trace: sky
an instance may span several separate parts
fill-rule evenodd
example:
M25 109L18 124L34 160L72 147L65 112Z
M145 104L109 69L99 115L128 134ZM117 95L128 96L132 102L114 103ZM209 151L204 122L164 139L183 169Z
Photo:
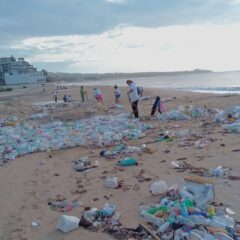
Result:
M52 72L69 72L92 73L121 72L174 71L201 69L209 69L215 71L225 71L240 70L240 0L66 0L0 0L0 57L13 55L17 57L24 57L39 69L43 68Z

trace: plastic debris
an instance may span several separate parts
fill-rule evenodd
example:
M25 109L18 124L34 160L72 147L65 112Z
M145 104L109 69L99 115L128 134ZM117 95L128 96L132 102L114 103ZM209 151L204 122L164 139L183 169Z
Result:
M167 185L164 181L160 180L159 181L153 182L150 186L150 190L151 194L156 195L158 195L166 193L168 188L167 189Z
M222 239L227 240L238 239L237 226L233 218L225 214L220 210L212 205L211 204L214 198L214 187L203 178L189 178L185 180L185 184L180 188L176 185L169 188L165 194L161 196L160 203L147 206L140 206L140 214L147 223L150 223L159 239L170 239L179 240L183 239L196 240L209 240Z
M174 110L171 110L167 112L165 112L157 116L158 119L162 121L166 121L171 120L178 121L187 120L191 118L188 116L183 112L182 111L173 109Z
M106 187L111 188L115 188L115 189L120 187L120 184L117 178L115 177L109 177L105 179L104 184Z
M100 116L88 119L65 123L61 122L54 122L38 126L33 126L25 124L22 125L18 124L14 127L10 126L0 127L0 160L12 160L20 156L35 152L51 150L56 150L79 146L88 146L92 145L101 147L102 146L109 146L125 138L128 139L136 139L144 137L145 135L144 131L152 128L152 126L148 124L144 124L137 119L130 119L124 114L113 116Z
M62 231L62 232L66 233L78 228L79 226L80 219L79 218L74 216L62 215L58 221L56 227L57 229Z
M123 166L131 166L138 165L137 160L133 158L128 157L128 158L118 161L118 165Z

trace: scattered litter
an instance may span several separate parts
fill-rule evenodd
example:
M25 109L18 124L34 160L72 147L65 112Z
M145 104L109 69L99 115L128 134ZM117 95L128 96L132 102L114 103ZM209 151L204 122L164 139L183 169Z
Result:
M38 126L33 126L25 124L22 125L18 124L14 127L10 126L0 127L0 160L12 160L16 158L30 153L42 151L64 149L79 146L88 146L92 145L101 147L102 146L109 146L125 138L128 139L138 139L144 137L145 135L144 131L151 129L153 127L148 124L144 124L137 119L130 119L124 114L113 116L100 116L88 119L81 120L74 122L62 123L64 122L54 122Z
M88 159L88 157L82 157L80 160L76 161L73 163L74 167L75 170L79 172L83 172L89 170L93 168L95 168L99 166L99 162L97 161L96 160L93 164L91 160L90 162Z
M138 165L138 163L136 159L129 157L128 158L118 161L118 165L123 166L131 166Z
M69 232L78 228L79 226L80 219L79 218L74 216L62 215L58 221L56 227L59 231L60 230L65 233Z
M240 133L240 120L233 123L229 124L225 124L221 127L226 131L232 133Z
M150 186L150 190L151 194L157 196L155 195L160 195L166 193L166 192L168 188L167 189L167 185L164 181L160 180L157 180L159 181L153 182Z
M79 205L79 204L78 200L69 201L65 200L54 200L56 201L52 201L48 202L48 204L52 210L60 212L69 212L74 208L78 207Z
M31 116L26 119L28 120L38 120L43 118L47 116L47 113L35 113L37 114L32 114Z
M216 208L213 206L214 194L214 189L213 185L209 183L209 181L204 178L197 178L189 177L185 179L185 183L181 189L176 185L175 185L168 189L166 193L161 198L159 204L154 204L150 206L140 206L140 214L144 220L152 225L153 230L160 239L173 239L177 240L181 239L198 240L222 239L227 240L238 239L238 235L234 219L231 217L222 213L221 209ZM230 215L233 211L226 210Z
M157 116L158 119L162 121L166 121L171 120L178 121L187 120L191 118L184 113L184 112L177 110L173 110L175 109L171 110L167 112L165 112Z
M32 220L31 226L34 228L38 227L39 225L37 222L33 221Z
M116 177L109 177L105 179L104 184L106 187L110 188L114 188L116 189L120 187L121 185Z
M236 214L233 210L227 207L226 209L226 213L232 215Z

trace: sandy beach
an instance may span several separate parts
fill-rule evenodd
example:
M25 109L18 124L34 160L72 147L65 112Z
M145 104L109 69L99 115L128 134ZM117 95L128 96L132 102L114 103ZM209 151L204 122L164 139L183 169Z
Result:
M116 204L117 211L121 212L121 222L124 227L134 228L144 221L139 214L139 206L146 205L159 202L159 196L152 196L149 191L149 185L156 180L160 179L166 182L168 186L175 184L183 184L184 176L193 175L190 170L178 171L171 166L172 161L185 162L195 167L214 168L220 165L228 169L232 176L240 176L239 151L240 141L239 134L227 133L223 132L220 124L213 123L211 118L199 118L183 121L162 121L155 119L149 119L152 103L156 95L165 100L165 104L168 111L181 105L185 107L190 105L205 106L209 109L218 109L223 110L229 107L239 105L240 95L218 95L158 89L150 89L144 88L144 96L150 96L149 100L140 101L139 110L142 122L153 125L153 129L148 132L145 137L137 140L123 140L122 142L129 146L139 146L152 141L158 137L160 133L190 129L209 141L202 149L194 146L181 146L182 138L173 138L173 142L156 142L147 144L151 152L132 153L129 155L138 159L138 166L120 167L115 164L124 157L118 156L112 160L100 156L100 151L111 147L99 148L95 146L79 147L29 154L3 164L0 168L0 240L59 240L63 239L72 240L83 239L102 240L113 239L110 235L100 232L94 232L86 230L81 227L69 233L62 233L56 229L56 224L62 212L54 211L48 206L49 199L54 198L59 194L69 200L78 199L80 205L66 214L79 217L86 206L100 208L107 202ZM83 103L80 102L79 87L72 86L67 89L59 91L58 97L61 102L65 93L70 93L75 103L64 104L60 103L53 108L45 110L46 117L35 122L30 120L27 124L41 124L59 120L66 123L82 119L88 119L96 116L107 115L115 115L121 113L130 113L131 109L126 94L127 88L121 88L122 95L121 102L123 109L110 108L114 103L113 87L107 87L100 86L104 97L104 104L99 104L92 97L92 87L85 87L88 92L89 100ZM30 87L0 94L0 120L12 116L17 116L17 123L24 123L27 117L35 113L42 112L41 108L36 108L42 103L52 101L53 84L47 84L45 93L40 86ZM240 195L239 180L233 180L223 177L211 177L215 187L216 201L230 208L237 214L232 216L240 221L240 209L238 203ZM99 161L99 166L86 173L74 171L72 163L87 155L93 161ZM122 183L122 187L118 189L109 189L104 186L104 178L115 175ZM40 225L36 228L31 226L33 220ZM145 181L139 181L139 174L144 176Z

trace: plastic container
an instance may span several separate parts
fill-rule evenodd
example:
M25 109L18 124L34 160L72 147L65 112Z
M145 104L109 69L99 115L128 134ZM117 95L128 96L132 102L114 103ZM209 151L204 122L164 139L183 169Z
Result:
M115 213L116 209L116 205L112 204L106 203L102 209L102 213L103 217L110 217Z
M131 166L138 165L137 160L133 158L126 158L126 159L119 161L118 160L118 165L123 166Z
M163 233L168 229L170 225L169 222L166 222L160 226L157 231L158 232Z
M166 193L168 189L167 185L164 181L160 180L158 181L157 181L151 184L150 187L150 191L152 195L158 195Z
M118 188L119 187L119 183L117 178L115 177L109 177L105 179L104 184L106 187L111 188Z
M56 227L59 231L60 230L65 233L68 232L72 231L73 230L78 228L79 226L80 219L74 216L72 216L62 215L58 221Z

